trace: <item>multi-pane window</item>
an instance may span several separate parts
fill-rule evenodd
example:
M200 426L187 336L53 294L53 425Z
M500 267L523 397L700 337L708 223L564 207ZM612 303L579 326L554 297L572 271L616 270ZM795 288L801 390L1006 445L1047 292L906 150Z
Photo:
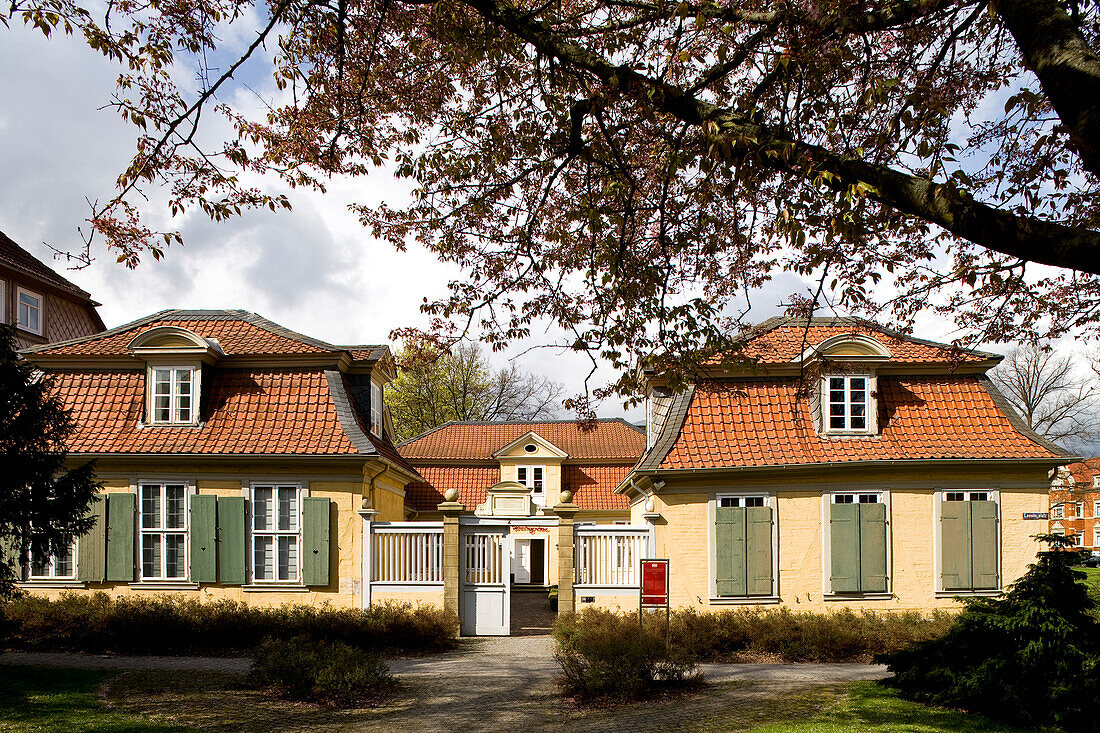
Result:
M252 502L252 551L253 581L261 582L297 581L300 575L301 519L301 496L300 487L296 485L258 485L253 487Z
M1082 547L1084 543L1084 536L1083 532L1078 532L1072 535L1071 534L1072 545L1076 547Z
M370 429L373 434L377 436L381 436L383 431L382 425L383 405L383 390L382 386L372 380L370 392Z
M30 568L30 578L34 580L75 579L76 574L75 559L75 542L58 552L51 552L41 549L36 550L32 546Z
M1100 523L1093 525L1093 547L1100 547Z
M175 580L186 579L188 574L187 547L187 528L186 485L177 483L140 484L140 544L142 580Z
M761 507L765 506L765 496L727 496L719 498L719 507Z
M944 500L953 502L972 501L980 501L984 502L989 500L989 494L985 491L949 491L944 493Z
M864 431L868 430L869 378L865 376L829 376L827 380L827 400L828 410L826 418L828 431Z
M166 424L189 424L195 422L194 385L195 367L157 367L152 369L153 383L153 399L152 422Z
M517 466L517 482L522 484L532 489L532 493L536 495L543 495L544 487L544 478L545 470L544 466Z
M1059 504L1051 508L1051 519L1064 519L1064 510L1063 506Z
M876 493L865 493L861 494L847 493L838 493L833 495L833 503L838 504L850 504L854 503L865 504L874 504L880 502L880 495Z
M42 314L42 297L35 293L17 287L17 323L20 328L42 336L43 331Z

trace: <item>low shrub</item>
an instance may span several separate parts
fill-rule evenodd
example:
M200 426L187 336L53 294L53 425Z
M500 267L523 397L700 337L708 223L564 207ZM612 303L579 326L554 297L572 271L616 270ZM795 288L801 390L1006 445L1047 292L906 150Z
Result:
M383 660L376 654L369 653L341 642L320 642L306 636L299 636L288 640L267 640L256 647L249 681L255 686L278 696L294 700L327 704L339 707L358 707L378 703L396 688L396 681Z
M911 699L979 713L1004 721L1028 725L1057 725L1072 731L1100 731L1100 625L1096 613L1096 603L1080 580L1084 574L1073 568L1074 556L1067 551L1054 550L1041 553L1037 561L1003 598L972 599L945 636L879 657L896 676L887 682ZM1045 538L1056 543L1065 540Z
M578 614L562 616L557 619L553 632L557 645L555 658L561 669L559 683L563 693L583 702L606 700L623 702L645 699L663 692L688 689L702 684L701 676L695 669L694 661L679 649L666 645L662 628L651 618L640 630L636 616L622 615L595 609L587 609Z
M112 597L102 592L91 594L65 594L56 600L27 594L0 605L0 615L9 618L16 626L7 639L7 647L29 650L54 650L130 654L246 654L266 638L285 639L304 636L316 641L341 642L360 649L381 654L419 654L439 652L455 647L459 618L434 606L414 606L408 603L382 603L365 610L289 604L276 607L257 607L230 600L202 601L165 595Z
M776 657L789 662L832 662L868 659L873 655L901 649L916 641L938 638L950 628L954 616L944 611L926 615L915 613L857 613L847 609L829 613L794 612L787 609L769 610L743 609L713 612L684 609L673 612L670 621L670 638L672 645L701 661L747 661L764 657Z

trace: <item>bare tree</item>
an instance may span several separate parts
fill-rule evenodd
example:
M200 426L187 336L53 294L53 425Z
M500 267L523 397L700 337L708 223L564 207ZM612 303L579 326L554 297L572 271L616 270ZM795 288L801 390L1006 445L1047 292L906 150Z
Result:
M992 373L992 378L1012 405L1034 431L1070 449L1084 448L1100 439L1100 392L1096 379L1079 373L1074 359L1057 355L1046 345L1030 344L1010 351L1003 362Z
M475 344L465 343L445 352L423 342L407 345L398 358L400 376L388 387L387 400L397 437L403 441L451 420L529 420L553 418L562 402L563 386L545 377L524 371L514 364L499 370L493 370L481 349Z

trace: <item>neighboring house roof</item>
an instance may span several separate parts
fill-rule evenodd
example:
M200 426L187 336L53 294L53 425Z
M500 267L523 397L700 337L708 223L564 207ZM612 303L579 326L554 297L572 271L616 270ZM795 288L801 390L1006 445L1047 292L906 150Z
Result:
M86 301L92 300L90 294L60 275L21 247L4 233L0 231L0 265L6 266L27 276L49 284L55 287L68 292L78 299Z
M221 349L228 355L265 355L349 352L354 359L378 360L388 353L388 347L372 345L338 346L295 332L258 315L244 310L165 310L95 335L25 349L28 354L117 356L129 354L128 345L137 334L155 326L178 326L192 331L207 339L216 340Z
M449 422L398 445L398 451L407 459L414 462L418 460L491 460L497 451L529 432L534 432L566 453L571 461L596 460L610 460L635 461L645 448L645 433L621 418L596 420L592 423L579 423L574 420L531 422Z
M1070 473L1074 480L1075 484L1089 486L1093 485L1095 476L1100 475L1100 457L1095 457L1067 465L1066 468Z
M487 489L500 480L500 468L495 466L474 466L434 465L416 467L424 481L411 483L406 487L406 500L418 511L433 511L443 500L445 490L453 488L458 492L457 500L471 511L487 500ZM631 465L583 465L565 464L562 469L562 489L574 492L573 502L583 510L595 511L607 510L628 511L627 497L612 492L631 470ZM553 502L557 497L548 497Z
M862 334L874 338L890 351L892 363L940 363L997 361L1002 357L993 353L955 347L909 336L859 318L815 318L811 319L778 317L763 322L749 332L740 356L764 363L786 363L796 359L808 348L817 345L834 336L849 334Z
M941 376L878 377L878 435L863 437L832 437L818 434L808 400L799 394L799 378L708 381L676 397L660 439L638 465L639 470L733 468L924 459L1055 459L1070 455L1026 429L985 376Z

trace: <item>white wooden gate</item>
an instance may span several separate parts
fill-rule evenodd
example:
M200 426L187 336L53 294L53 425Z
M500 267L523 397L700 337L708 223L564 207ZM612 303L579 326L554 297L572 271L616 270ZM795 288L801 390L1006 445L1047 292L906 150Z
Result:
M461 583L460 614L462 621L461 631L463 635L484 636L508 635L510 630L510 565L508 545L509 539L506 526L492 527L461 527L460 548L460 579Z

